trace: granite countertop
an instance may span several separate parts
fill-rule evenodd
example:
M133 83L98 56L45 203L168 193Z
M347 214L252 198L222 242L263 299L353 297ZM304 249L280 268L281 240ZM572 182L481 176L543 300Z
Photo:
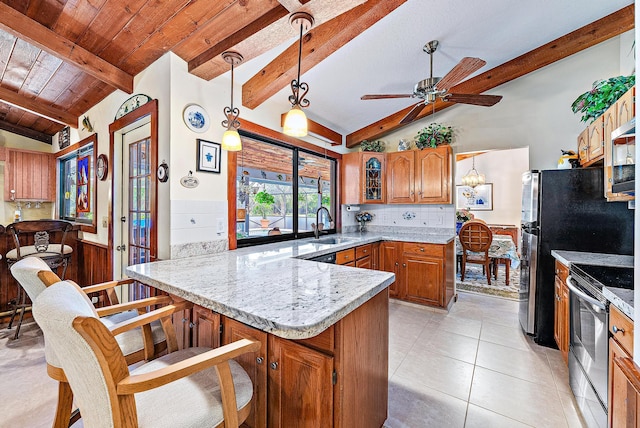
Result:
M127 267L127 274L133 278L259 329L287 339L301 339L316 336L393 283L396 277L391 273L316 262L305 259L369 243L386 240L443 244L453 241L455 234L382 234L366 233L323 235L320 240L308 239L289 241L243 248L216 254L162 261ZM337 244L322 243L331 237L338 240Z
M634 257L627 255L618 255L560 250L552 250L551 254L560 262L570 267L572 263L602 266L613 266L630 268L634 268ZM634 318L634 290L623 289L618 287L604 286L602 291L605 298L633 320Z

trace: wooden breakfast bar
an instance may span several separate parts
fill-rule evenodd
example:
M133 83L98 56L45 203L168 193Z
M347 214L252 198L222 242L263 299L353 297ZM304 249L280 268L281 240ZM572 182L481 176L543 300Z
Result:
M252 379L254 386L253 410L244 425L255 427L382 427L387 417L388 383L389 286L396 279L392 273L362 269L298 259L306 250L296 244L280 243L236 250L213 255L155 262L126 268L128 275L162 291L194 303L191 324L199 332L191 343L195 346L224 344L246 337L263 343L260 351L239 361Z

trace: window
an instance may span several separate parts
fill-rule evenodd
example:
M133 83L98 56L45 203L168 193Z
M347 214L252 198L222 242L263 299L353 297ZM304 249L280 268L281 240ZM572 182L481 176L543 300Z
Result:
M95 135L63 151L57 158L58 168L58 209L59 218L91 226L95 230L96 197L95 199L96 183L94 168L94 147L96 140ZM85 231L91 232L91 229L84 228Z
M236 233L239 247L271 241L313 236L312 223L316 223L316 213L322 205L329 211L331 219L327 216L327 212L323 210L318 221L325 231L335 231L335 208L334 204L336 192L336 163L335 159L300 148L254 136L249 137L243 134L243 149L237 156L236 193L237 200Z

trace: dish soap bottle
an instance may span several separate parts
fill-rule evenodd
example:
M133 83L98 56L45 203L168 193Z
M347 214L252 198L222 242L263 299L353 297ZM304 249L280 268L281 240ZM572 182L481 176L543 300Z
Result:
M21 206L19 202L16 204L16 208L14 212L14 221L17 222L22 220L22 217Z

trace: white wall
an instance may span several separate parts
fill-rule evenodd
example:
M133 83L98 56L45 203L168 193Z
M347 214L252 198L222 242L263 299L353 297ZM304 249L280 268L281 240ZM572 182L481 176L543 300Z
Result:
M457 105L413 123L382 138L394 152L400 139L413 140L418 131L433 121L453 126L455 134L453 149L455 153L483 150L529 147L530 169L554 169L561 154L560 149L572 149L577 151L577 136L587 126L580 121L580 116L571 111L571 104L579 95L589 90L595 80L616 76L621 74L621 57L626 56L630 46L621 46L620 37L616 37L493 89L488 94L502 95L503 99L493 107Z
M529 147L515 149L503 150L494 150L483 153L475 157L475 167L478 172L485 175L486 183L493 183L493 211L473 211L475 217L483 220L490 224L503 224L520 226L521 208L520 202L522 194L522 172L529 170ZM456 162L455 184L461 183L462 177L472 168L473 162L472 157Z

